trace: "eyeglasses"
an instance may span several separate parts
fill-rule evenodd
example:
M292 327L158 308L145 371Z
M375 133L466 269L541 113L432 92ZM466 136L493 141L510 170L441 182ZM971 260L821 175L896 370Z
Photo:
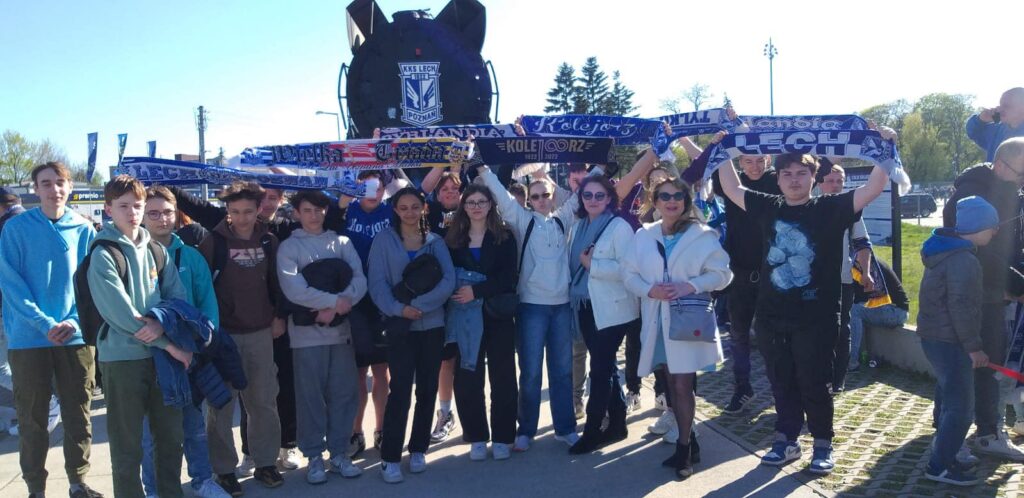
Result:
M687 194L682 191L671 194L666 192L662 192L657 195L657 199L661 201L666 202L671 201L669 200L681 201L687 198Z
M169 210L159 211L154 210L152 211L147 211L146 214L147 218L154 221L158 221L162 219L162 218L169 219L173 217L176 211L168 209Z
M491 201L487 200L481 200L479 201L467 201L464 203L467 208L471 208L476 209L489 207Z
M590 200L603 201L608 197L607 193L603 192L593 192L585 191L581 193L582 200Z
M545 199L549 199L553 196L551 192L541 192L543 193L533 194L530 195L530 199L536 201L536 200L540 200L541 198Z

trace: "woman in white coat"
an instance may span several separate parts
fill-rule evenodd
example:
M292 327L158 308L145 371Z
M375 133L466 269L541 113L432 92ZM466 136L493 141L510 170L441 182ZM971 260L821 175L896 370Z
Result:
M588 453L606 445L624 440L627 436L625 400L618 375L616 355L627 333L640 329L638 298L626 290L622 278L621 265L632 242L633 231L628 222L614 213L619 203L616 190L609 180L603 176L587 176L580 184L577 193L580 206L577 211L578 220L570 230L569 255L570 284L569 289L570 305L573 311L574 332L581 335L590 354L590 370L591 390L586 409L586 421L582 437L569 450L570 454ZM602 431L601 427L607 413L608 427Z
M638 373L642 377L663 364L669 374L669 390L680 435L690 434L695 410L694 384L697 372L715 364L723 359L721 344L716 335L715 343L670 340L670 301L693 294L725 289L732 277L727 254L718 242L718 234L699 219L693 206L691 188L682 180L670 179L657 184L650 193L654 207L658 210L662 220L645 226L637 232L623 265L624 281L627 288L641 299L642 329L641 335L642 345ZM690 450L691 439L679 437L675 454L663 463L676 469L678 477L685 478L693 474ZM659 245L663 246L666 260L660 254Z

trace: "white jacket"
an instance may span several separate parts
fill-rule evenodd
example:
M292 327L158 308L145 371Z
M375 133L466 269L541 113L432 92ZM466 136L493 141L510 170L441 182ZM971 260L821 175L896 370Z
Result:
M670 373L685 373L694 372L721 359L721 340L714 343L704 343L668 340L670 309L667 302L649 298L648 293L652 286L663 281L664 265L656 244L662 240L662 221L657 221L638 230L623 265L623 277L626 288L640 298L642 319L642 346L637 375L642 377L648 375L654 368L653 362L660 320L668 365ZM700 293L720 290L726 287L732 279L728 255L718 242L718 232L704 225L693 222L685 231L667 259L670 281L677 283L689 283Z
M621 266L633 242L634 233L629 223L619 217L614 217L594 245L588 282L588 290L591 300L596 327L599 330L636 320L640 315L638 298L627 290L624 284ZM583 221L579 221L573 226L568 247L572 248L572 241L577 235Z
M558 305L568 303L569 272L567 263L568 253L567 237L575 218L574 213L578 206L577 196L572 196L549 217L523 208L505 188L495 174L487 169L480 174L496 201L499 214L515 233L521 252L524 237L530 221L535 219L535 224L522 261L518 287L519 300L524 303L547 305ZM559 226L555 219L561 220L564 231Z

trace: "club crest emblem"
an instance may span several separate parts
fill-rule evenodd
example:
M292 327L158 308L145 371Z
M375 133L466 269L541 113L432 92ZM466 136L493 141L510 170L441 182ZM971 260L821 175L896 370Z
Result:
M442 121L440 94L439 96L440 63L399 63L402 91L403 92L401 121L416 126L426 126Z

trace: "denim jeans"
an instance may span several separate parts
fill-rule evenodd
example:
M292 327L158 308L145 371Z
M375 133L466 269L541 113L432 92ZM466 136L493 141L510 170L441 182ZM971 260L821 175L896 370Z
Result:
M555 434L560 436L575 432L572 367L573 335L571 328L571 310L569 304L547 305L520 303L518 307L517 338L520 372L520 391L518 415L519 427L517 434L532 438L537 434L542 382L542 362L546 351L550 406Z
M182 409L183 445L184 455L187 465L187 470L193 489L198 489L204 482L212 477L212 468L210 463L205 418L203 413L202 406L197 407L190 403ZM148 415L143 422L143 438L142 481L146 496L157 496L157 485L154 458L154 444L149 422Z
M973 421L975 393L973 389L974 373L971 360L959 344L921 338L921 345L926 357L933 367L937 378L935 402L935 416L937 428L932 445L932 454L929 461L929 470L936 473L946 470L952 465L959 450Z
M894 305L889 305L873 308L867 308L864 303L855 303L851 309L850 331L851 344L848 368L854 368L859 362L860 351L864 334L865 324L883 328L893 328L902 327L908 319L908 312Z

